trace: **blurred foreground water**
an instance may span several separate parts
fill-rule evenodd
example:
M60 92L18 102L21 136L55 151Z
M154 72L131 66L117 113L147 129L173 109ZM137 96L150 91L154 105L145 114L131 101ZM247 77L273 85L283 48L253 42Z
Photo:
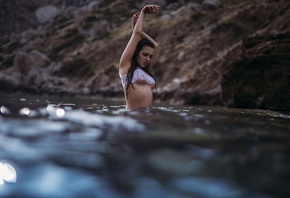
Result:
M290 119L289 112L279 112L259 110L233 109L218 107L180 106L169 106L158 104L153 109L125 110L123 101L100 101L89 99L59 98L1 93L0 101L0 197L71 198L77 197L118 198L126 197L141 198L188 198L192 197L203 198L257 198L290 197Z

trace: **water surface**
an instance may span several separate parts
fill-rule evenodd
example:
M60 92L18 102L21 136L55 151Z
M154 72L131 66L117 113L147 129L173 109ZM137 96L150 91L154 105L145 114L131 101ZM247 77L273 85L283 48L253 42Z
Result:
M33 96L29 95L1 93L0 100L0 197L97 197L131 197L135 198L159 197L180 198L198 197L202 198L279 197L290 197L290 173L290 118L288 112L284 113L265 110L233 109L220 107L182 106L171 106L160 104L151 109L125 110L123 101L105 101L89 99L80 99L65 97Z

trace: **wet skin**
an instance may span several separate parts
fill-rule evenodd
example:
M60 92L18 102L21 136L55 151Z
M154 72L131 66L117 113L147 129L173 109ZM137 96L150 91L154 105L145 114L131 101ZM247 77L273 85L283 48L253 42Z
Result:
M150 85L150 84L143 80L139 80L131 85L130 85L127 91L126 102L126 108L133 109L145 107L152 107L153 101L153 97L152 90L154 86L155 85ZM153 57L154 50L155 49L148 46L144 46L137 56L137 60L140 67L141 68L143 68L149 65L150 63L151 58ZM124 88L125 93L126 92L126 88Z

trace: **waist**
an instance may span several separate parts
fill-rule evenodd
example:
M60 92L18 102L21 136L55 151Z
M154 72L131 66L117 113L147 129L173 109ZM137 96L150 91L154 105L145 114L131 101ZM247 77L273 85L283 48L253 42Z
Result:
M151 85L146 82L137 82L132 85L130 85L127 91L127 95L126 99L127 107L130 108L148 107L152 107L153 97L152 89L152 85ZM125 88L124 91L126 91Z

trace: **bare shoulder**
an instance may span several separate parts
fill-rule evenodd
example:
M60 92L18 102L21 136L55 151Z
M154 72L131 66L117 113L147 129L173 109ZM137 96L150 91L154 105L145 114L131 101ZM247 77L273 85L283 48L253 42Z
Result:
M122 75L126 75L127 74L130 67L130 64L123 64L125 63L121 64L120 62L119 67L119 74Z

